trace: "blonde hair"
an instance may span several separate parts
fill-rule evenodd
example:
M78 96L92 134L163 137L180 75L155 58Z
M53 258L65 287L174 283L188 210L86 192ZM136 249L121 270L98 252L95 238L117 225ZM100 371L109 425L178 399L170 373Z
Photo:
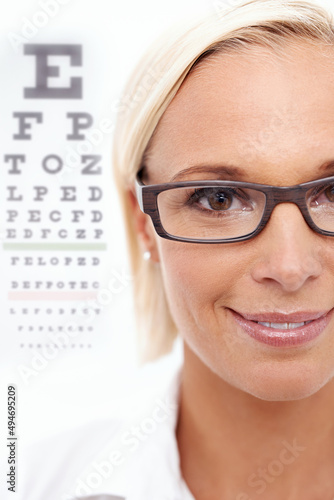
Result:
M234 7L217 12L187 26L180 26L161 38L139 64L131 77L119 106L119 113L114 140L113 157L114 173L125 217L131 263L134 276L135 307L140 335L141 358L146 361L169 351L177 334L177 330L169 310L165 294L159 265L143 259L134 227L127 191L132 187L136 174L140 169L151 138L162 115L189 73L200 60L217 52L236 50L255 45L265 46L275 50L287 39L298 41L307 40L332 46L334 42L334 30L331 14L316 4L306 1L274 0L250 0Z

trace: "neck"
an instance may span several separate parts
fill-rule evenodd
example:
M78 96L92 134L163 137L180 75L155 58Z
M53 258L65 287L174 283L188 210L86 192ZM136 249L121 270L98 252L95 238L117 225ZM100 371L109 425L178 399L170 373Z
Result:
M334 482L333 478L334 460L334 384L333 380L315 394L302 400L281 402L263 401L230 385L216 375L185 345L185 358L181 391L180 412L177 433L182 471L186 481L197 500L230 498L234 500L247 500L265 491L271 500L280 499L293 500L301 499L334 500Z

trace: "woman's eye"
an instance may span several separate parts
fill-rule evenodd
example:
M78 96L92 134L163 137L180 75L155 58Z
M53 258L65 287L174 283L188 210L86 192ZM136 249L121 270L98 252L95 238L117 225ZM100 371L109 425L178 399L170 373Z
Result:
M330 185L330 186L326 188L325 192L324 192L326 196L330 202L334 202L334 185Z
M317 191L314 195L313 197L312 204L316 205L320 205L326 203L333 203L334 201L334 184L330 184L330 185L323 186L317 189Z
M209 210L220 211L226 211L230 209L238 210L243 209L245 205L241 202L241 194L237 195L236 191L231 189L222 189L206 188L197 190L191 197L190 200L190 204L196 203L204 208Z

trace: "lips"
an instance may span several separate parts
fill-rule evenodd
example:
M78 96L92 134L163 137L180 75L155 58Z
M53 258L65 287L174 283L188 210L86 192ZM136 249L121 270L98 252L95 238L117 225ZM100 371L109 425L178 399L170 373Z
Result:
M244 332L259 342L275 347L293 347L305 344L318 337L324 330L328 324L333 314L333 309L326 311L309 312L301 311L287 314L277 313L264 313L250 314L240 313L230 309L231 314L239 326L241 326Z

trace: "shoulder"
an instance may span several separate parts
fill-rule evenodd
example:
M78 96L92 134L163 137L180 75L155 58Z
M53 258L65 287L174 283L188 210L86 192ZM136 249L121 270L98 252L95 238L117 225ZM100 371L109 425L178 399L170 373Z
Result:
M65 500L107 494L116 500L136 498L130 491L142 487L141 483L146 482L143 473L148 471L147 467L156 461L158 449L161 460L161 450L165 449L170 461L170 445L172 445L173 453L177 453L169 439L174 432L178 406L178 392L181 369L180 358L166 357L141 369L132 386L122 400L117 415L105 416L92 422L68 430L37 443L22 451L21 458L20 476L18 486L18 500Z
M18 500L41 500L46 498L50 500L68 500L75 497L75 491L79 486L79 479L88 464L93 463L95 458L107 442L112 442L123 423L120 419L108 418L94 421L50 436L23 449L20 455L20 468L18 482Z

